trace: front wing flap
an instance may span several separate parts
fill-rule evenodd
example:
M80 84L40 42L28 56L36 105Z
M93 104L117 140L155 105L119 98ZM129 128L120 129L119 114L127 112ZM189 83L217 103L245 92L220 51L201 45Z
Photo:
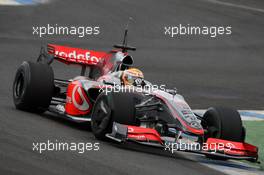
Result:
M195 153L222 158L232 159L247 160L257 162L258 156L258 149L256 146L246 143L229 141L225 140L212 138L208 138L207 141L202 144L197 148L197 145L201 143L196 143L196 146L185 148L187 149L182 149L182 147L178 147L177 151L182 151ZM133 142L144 145L159 147L167 151L168 145L168 140L166 140L154 129L128 125L121 124L114 122L113 124L112 133L106 134L106 136L112 140L122 143L129 142ZM174 144L178 145L180 143L173 143L170 139L170 144Z

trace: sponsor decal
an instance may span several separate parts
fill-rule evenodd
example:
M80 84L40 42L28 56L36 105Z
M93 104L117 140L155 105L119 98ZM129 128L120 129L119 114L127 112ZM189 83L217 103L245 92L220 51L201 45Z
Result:
M78 109L82 111L85 111L89 110L90 107L85 97L81 88L82 87L76 86L73 88L72 97L72 101L75 107ZM81 99L76 99L76 96L80 98ZM78 103L81 102L81 104Z
M76 51L76 50L71 51L73 52L68 53L68 54L62 51L57 51L55 52L55 56L66 58L68 58L73 61L83 62L87 61L91 61L93 63L97 64L101 58L99 58L95 56L91 56L91 53L89 52L85 52L83 55L82 53L78 54Z
M106 53L104 52L88 50L86 50L75 48L61 46L48 44L48 51L51 55L52 54L57 58L59 58L67 62L77 63L81 64L94 65L98 64L103 58L102 58Z
M134 129L132 127L128 127L128 132L130 133L134 132Z

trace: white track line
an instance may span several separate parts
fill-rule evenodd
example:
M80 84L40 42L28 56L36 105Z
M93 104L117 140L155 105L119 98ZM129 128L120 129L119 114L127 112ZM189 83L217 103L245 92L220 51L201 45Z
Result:
M263 171L259 171L261 170L259 168L249 164L242 162L230 160L228 162L224 161L211 160L211 162L215 162L211 164L209 160L208 163L200 163L208 167L224 173L230 175L263 175Z
M26 0L0 0L0 5L5 5L14 6L25 5L29 5L49 3L51 1L49 0L30 0L32 1Z
M186 158L197 162L207 167L211 168L228 175L264 175L264 172L259 170L261 169L256 165L248 164L247 162L243 162L236 160L227 160L229 161L221 160L215 160L209 159L204 156L198 154L188 153L179 152L179 154L180 154Z
M241 114L241 119L247 121L245 120L259 121L263 121L264 119L264 111L262 110L239 110L240 116ZM206 110L204 109L195 109L197 110L192 110L196 113L202 115L204 114Z
M208 2L216 4L223 5L231 7L239 8L242 9L249 10L257 12L264 13L264 9L262 9L251 7L245 5L235 4L227 2L223 2L218 0L205 0Z
M0 0L0 5L22 5L14 0Z

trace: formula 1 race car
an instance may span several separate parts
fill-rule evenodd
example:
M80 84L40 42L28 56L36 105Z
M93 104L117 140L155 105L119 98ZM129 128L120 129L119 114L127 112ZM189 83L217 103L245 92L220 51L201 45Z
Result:
M114 45L115 49L108 52L86 50L49 44L46 49L42 48L39 56L36 62L25 61L18 69L16 73L13 85L13 95L14 103L17 109L33 112L41 113L47 111L58 114L58 115L77 122L91 122L92 131L96 138L104 140L110 139L121 143L126 142L126 143L133 142L149 146L160 147L165 150L172 149L203 154L210 158L221 159L242 159L256 162L258 158L258 148L245 142L245 131L239 113L235 110L222 107L213 107L208 109L203 116L201 116L193 112L182 96L177 93L176 89L166 89L164 86L157 88L145 79L143 73L138 69L133 67L133 60L132 56L128 54L128 50L137 50L127 45L127 29L122 45ZM80 65L81 69L80 75L69 80L55 79L51 63L55 60L59 61L68 65Z

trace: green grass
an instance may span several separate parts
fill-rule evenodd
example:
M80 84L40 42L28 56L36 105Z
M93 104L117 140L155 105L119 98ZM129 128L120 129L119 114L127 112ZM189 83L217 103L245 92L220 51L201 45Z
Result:
M259 165L262 171L263 169L264 171L264 121L243 121L243 125L245 126L246 130L246 142L254 145L258 147L259 149L259 160L261 163Z

